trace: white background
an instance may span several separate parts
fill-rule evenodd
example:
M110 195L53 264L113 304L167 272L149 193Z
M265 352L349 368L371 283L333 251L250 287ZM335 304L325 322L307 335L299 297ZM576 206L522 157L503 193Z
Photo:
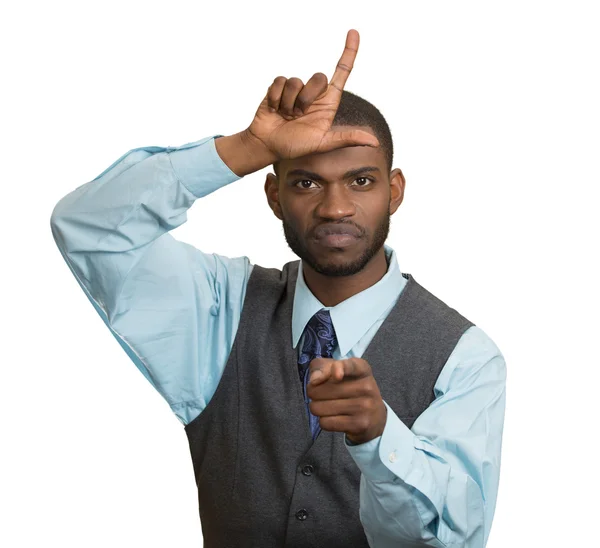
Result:
M390 122L396 150L394 166L403 169L407 182L404 202L394 217L388 243L397 250L401 271L412 273L422 285L484 329L505 354L508 369L507 400L499 497L488 548L593 546L597 540L598 472L594 442L598 434L598 267L599 103L598 62L600 42L595 2L564 1L432 2L221 2L220 1L14 2L0 14L4 83L1 89L2 297L0 545L8 547L196 547L202 545L195 486L184 427L125 354L88 301L55 246L49 226L51 210L61 197L93 178L129 149L147 145L176 146L218 133L231 134L246 128L272 80L279 75L307 80L317 70L332 75L350 27L361 32L360 50L346 88L373 102ZM263 195L265 168L195 203L174 236L207 251L232 256L248 255L254 264L277 267L294 258Z

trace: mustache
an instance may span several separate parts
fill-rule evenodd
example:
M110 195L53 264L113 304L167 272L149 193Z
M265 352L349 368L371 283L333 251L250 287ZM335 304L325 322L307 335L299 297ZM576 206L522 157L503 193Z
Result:
M323 238L328 235L350 235L357 238L362 237L365 233L365 229L350 221L344 221L346 222L334 223L328 223L320 225L312 231L312 235L317 239Z

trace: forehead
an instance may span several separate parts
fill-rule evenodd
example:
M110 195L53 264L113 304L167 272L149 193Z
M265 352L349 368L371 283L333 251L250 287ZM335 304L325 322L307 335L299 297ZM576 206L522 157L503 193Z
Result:
M316 173L328 181L339 178L348 171L366 166L378 166L383 176L386 171L386 161L385 156L380 147L358 146L350 146L323 153L307 155L290 160L281 160L279 165L281 177L285 178L289 172L295 169L302 169ZM331 130L345 130L357 128L335 126ZM372 130L367 127L359 128L372 134Z

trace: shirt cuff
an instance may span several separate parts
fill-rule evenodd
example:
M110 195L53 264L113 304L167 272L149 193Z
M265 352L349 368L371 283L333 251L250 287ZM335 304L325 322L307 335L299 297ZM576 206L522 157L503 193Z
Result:
M412 461L414 449L414 435L411 431L397 416L384 400L387 410L387 419L382 435L368 442L357 445L352 445L346 440L347 449L366 479L375 482L393 482L397 477L405 478L409 472Z
M198 198L204 197L218 189L242 178L236 174L223 162L216 149L215 138L222 135L216 135L211 137L203 139L175 148L169 148L168 152L172 167L180 182L193 194Z

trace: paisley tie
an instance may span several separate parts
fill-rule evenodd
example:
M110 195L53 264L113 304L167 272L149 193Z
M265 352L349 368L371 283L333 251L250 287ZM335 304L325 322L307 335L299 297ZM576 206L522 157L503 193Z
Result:
M315 440L318 434L321 430L318 417L314 416L310 411L309 404L311 400L307 397L306 390L309 379L309 364L316 357L332 358L333 350L337 344L337 339L329 311L325 309L320 309L309 321L304 330L304 340L299 357L298 363L300 378L303 385L303 392L313 440Z

